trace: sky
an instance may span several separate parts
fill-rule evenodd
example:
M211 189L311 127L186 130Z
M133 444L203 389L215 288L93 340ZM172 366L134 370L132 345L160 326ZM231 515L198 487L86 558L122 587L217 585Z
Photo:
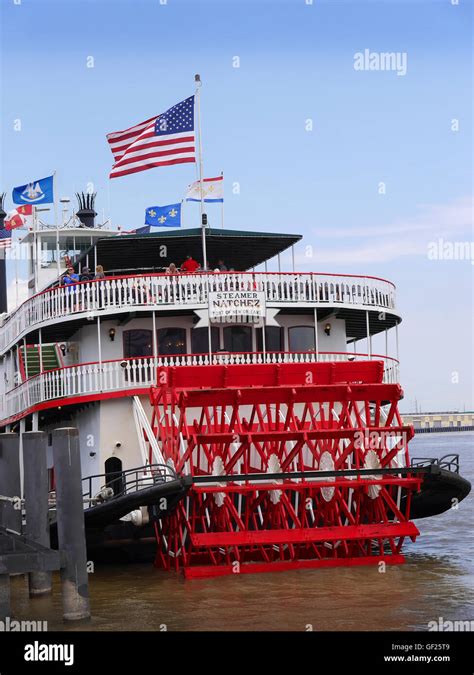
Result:
M56 195L73 197L75 191L94 187L99 215L130 229L143 225L146 206L180 202L187 185L197 177L193 164L156 169L109 181L112 157L104 136L160 113L194 93L194 74L200 72L204 174L210 176L225 172L224 227L303 234L304 240L296 248L297 270L375 275L395 282L402 321L399 332L403 410L473 410L473 274L472 191L473 187L472 98L472 2L465 0L218 0L3 0L1 6L1 141L0 188L10 194L12 187L56 172ZM198 225L199 205L187 205L184 218L186 227ZM210 226L221 226L221 207L208 206ZM379 68L382 53L399 55L387 70ZM385 351L381 340L374 339L374 351ZM395 339L390 336L389 353L395 357Z

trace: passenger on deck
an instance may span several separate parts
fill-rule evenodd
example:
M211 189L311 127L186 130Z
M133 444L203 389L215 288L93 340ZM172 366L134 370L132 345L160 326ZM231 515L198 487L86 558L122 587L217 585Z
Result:
M72 266L67 268L67 273L62 277L62 282L67 288L67 300L69 307L69 311L76 311L77 307L76 300L76 285L79 281L79 276L74 272L74 268Z
M168 267L166 269L165 274L172 275L176 274L178 273L178 269L177 269L175 264L174 263L170 263Z
M73 267L68 267L66 274L63 277L63 284L69 287L67 292L71 292L72 288L72 286L79 282L80 278L79 277L75 272Z
M200 267L200 265L197 261L193 259L191 255L187 255L186 260L182 263L181 267L181 271L188 273L193 273L197 271Z
M228 269L223 260L221 259L219 260L218 261L218 265L219 271L224 272L228 271Z
M94 277L89 268L85 266L82 270L79 280L82 282L91 281Z
M94 275L94 280L103 279L105 279L105 275L104 270L102 265L97 265L96 268L95 277Z

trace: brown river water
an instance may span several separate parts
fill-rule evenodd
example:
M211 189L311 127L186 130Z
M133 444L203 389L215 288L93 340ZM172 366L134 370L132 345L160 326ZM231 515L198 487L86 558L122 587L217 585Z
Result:
M385 573L380 573L377 567L341 568L226 577L186 581L180 576L156 570L152 565L140 565L96 567L95 572L89 575L92 621L79 625L65 625L62 620L60 585L56 576L53 596L29 601L26 579L19 576L12 581L13 613L16 619L47 620L49 630L166 630L170 631L191 630L290 630L295 631L316 630L428 630L428 621L474 620L474 549L473 544L474 500L472 494L457 509L430 519L416 521L421 533L416 543L406 542L404 550L407 560L403 566L388 566ZM460 453L461 474L474 483L474 433L419 434L411 443L411 455L440 457L451 452Z

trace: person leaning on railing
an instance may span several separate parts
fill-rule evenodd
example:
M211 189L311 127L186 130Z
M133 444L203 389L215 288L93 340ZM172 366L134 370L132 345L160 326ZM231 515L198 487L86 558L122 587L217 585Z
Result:
M94 277L93 273L91 271L88 267L84 267L82 270L79 280L83 282L91 281Z
M67 295L66 295L69 311L75 311L76 307L76 290L75 286L79 281L79 275L76 274L72 266L67 268L67 272L63 275L62 280L62 284L67 287Z
M181 265L181 271L187 273L193 273L199 270L200 266L200 265L197 261L193 259L191 255L187 255L186 259Z
M93 279L99 283L94 284L95 288L95 292L96 300L99 306L99 307L103 306L104 301L104 297L103 282L105 280L105 276L104 269L102 265L97 265L96 267L95 274Z
M94 279L94 280L105 279L105 275L103 266L101 265L97 265L96 268Z

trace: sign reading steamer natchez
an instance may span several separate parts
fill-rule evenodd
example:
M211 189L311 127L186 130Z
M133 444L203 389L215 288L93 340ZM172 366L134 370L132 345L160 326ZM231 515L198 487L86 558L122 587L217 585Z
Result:
M222 292L209 292L209 320L212 322L234 322L238 321L254 323L259 323L265 318L266 310L265 293L261 291L222 291Z

